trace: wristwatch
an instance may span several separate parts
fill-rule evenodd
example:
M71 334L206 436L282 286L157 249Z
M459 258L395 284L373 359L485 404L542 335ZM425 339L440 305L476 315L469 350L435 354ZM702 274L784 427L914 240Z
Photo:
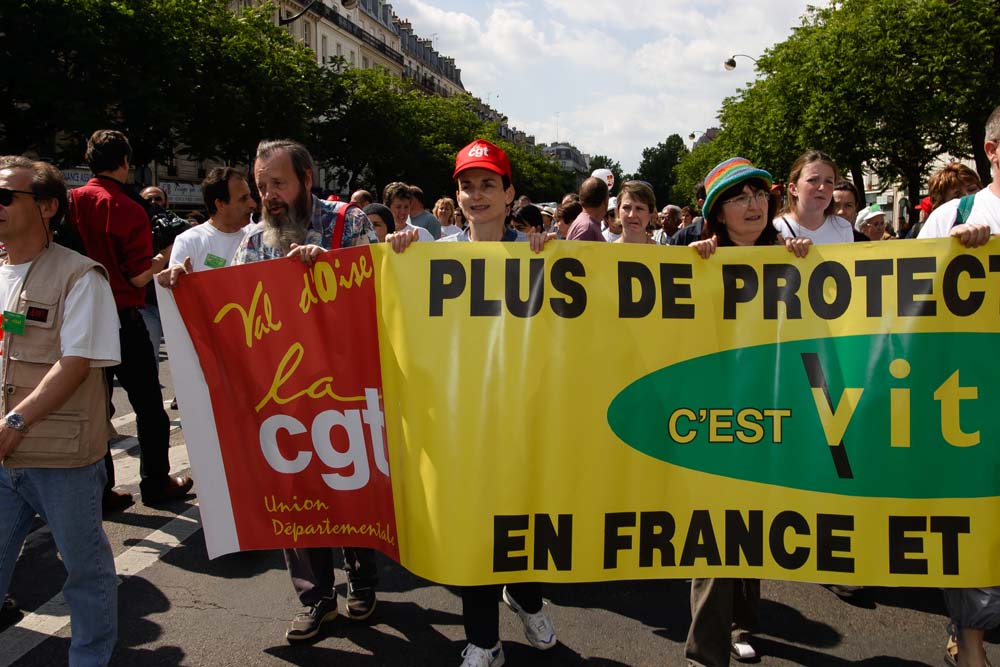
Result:
M9 412L4 418L4 422L7 428L23 433L27 433L28 427L26 424L22 415L16 412Z

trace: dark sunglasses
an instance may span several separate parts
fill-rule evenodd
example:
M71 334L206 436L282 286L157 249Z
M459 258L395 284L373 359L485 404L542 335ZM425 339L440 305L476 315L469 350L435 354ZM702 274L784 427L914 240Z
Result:
M29 191L16 190L4 188L0 188L0 205L7 207L12 204L15 194L25 194L30 196L36 200L38 196L34 193Z

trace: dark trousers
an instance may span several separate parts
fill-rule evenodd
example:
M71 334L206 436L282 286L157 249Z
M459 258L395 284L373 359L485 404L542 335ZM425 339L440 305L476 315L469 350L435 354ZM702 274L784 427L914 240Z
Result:
M303 606L313 606L323 598L334 597L334 548L321 548L291 549L282 550L293 586L300 601ZM353 589L375 588L378 581L378 574L373 550L365 548L354 548L344 547L343 552L344 567Z
M485 649L492 649L499 640L499 603L503 585L462 587L463 619L467 642ZM533 614L542 610L541 584L532 582L506 585L509 593L523 610Z
M747 635L756 630L758 623L758 610L760 598L760 579L747 579L710 578L706 579L691 579L691 608L692 620L685 647L685 655L690 665L701 667L727 667L730 663L730 647L733 642L746 640Z
M138 309L119 310L120 329L121 363L106 370L109 392L115 377L126 392L136 417L140 456L140 492L159 491L166 482L169 475L169 420L163 405L163 400L158 378L158 368L154 360L148 331ZM109 477L106 489L110 490L116 483L110 448L104 460Z

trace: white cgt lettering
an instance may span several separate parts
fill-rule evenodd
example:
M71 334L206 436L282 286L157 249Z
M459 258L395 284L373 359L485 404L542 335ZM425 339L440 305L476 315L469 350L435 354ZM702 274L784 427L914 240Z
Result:
M367 425L376 469L385 476L389 477L389 468L383 435L384 417L379 405L377 389L365 388L366 404L364 410L327 410L317 414L313 420L310 431L313 449L322 463L337 472L321 474L326 485L335 490L348 491L363 488L370 481L370 469L368 457L368 448L363 425ZM275 471L286 474L296 474L306 469L312 461L312 451L299 449L294 458L286 458L278 447L277 436L282 430L293 436L305 433L308 429L298 420L288 415L274 415L263 422L259 430L261 450L267 462ZM347 451L341 451L334 447L330 432L336 427L343 428L347 435Z

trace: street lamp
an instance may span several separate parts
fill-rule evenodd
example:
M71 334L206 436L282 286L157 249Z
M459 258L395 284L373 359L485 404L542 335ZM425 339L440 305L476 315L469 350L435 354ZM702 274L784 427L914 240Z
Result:
M293 16L281 18L279 14L278 26L284 26L292 23L309 11L319 0L313 0L307 4L303 10ZM358 0L341 0L341 4L345 10L350 10L355 9L358 5Z
M725 69L728 71L731 71L735 69L737 65L735 59L737 57L743 57L751 60L756 64L758 63L757 59L745 54L735 54L728 59L723 63Z
M699 133L703 136L707 133L707 129L703 131L693 131L688 135L688 139L692 142L692 150L693 150L696 139Z

